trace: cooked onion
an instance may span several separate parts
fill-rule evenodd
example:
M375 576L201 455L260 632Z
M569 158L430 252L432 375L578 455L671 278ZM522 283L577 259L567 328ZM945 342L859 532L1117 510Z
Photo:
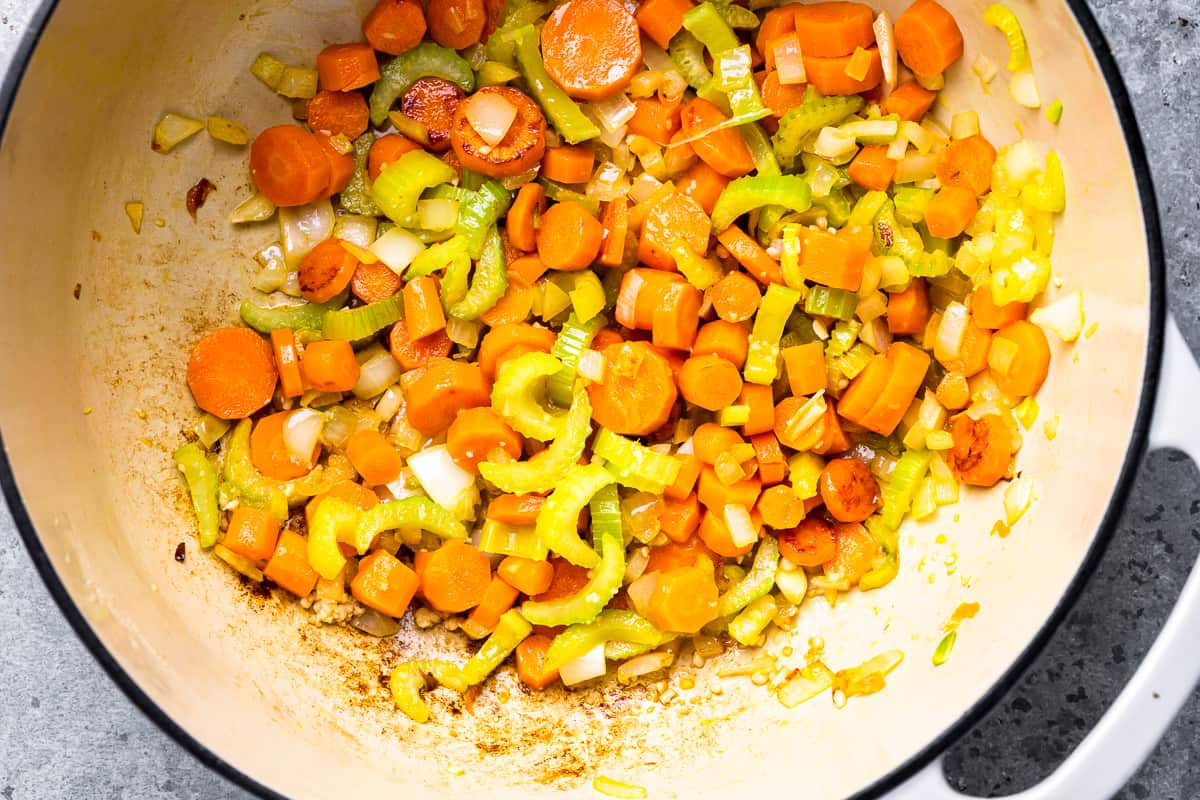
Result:
M625 684L630 683L640 677L669 667L675 659L672 653L655 651L631 658L620 664L617 670L617 678L619 683Z
M336 220L331 203L327 199L315 203L296 207L285 207L278 210L281 243L285 261L289 270L294 271L298 268L301 261L316 245L330 237Z
M390 421L404 406L404 398L402 394L396 386L391 386L384 391L375 405L375 411L384 421Z
M614 131L624 128L637 111L637 107L624 92L618 92L610 97L593 102L591 106L600 125L606 131Z
M780 84L787 85L803 84L807 82L807 76L797 35L793 33L776 40L773 49L774 58Z
M968 317L967 307L960 303L952 303L945 309L935 340L935 354L939 361L945 362L956 359L960 354L965 336Z
M894 182L898 184L921 181L935 176L938 159L936 155L929 153L909 152L898 164L894 178Z
M313 453L319 442L324 422L324 415L310 409L302 408L291 413L286 420L282 436L289 457L299 464L309 465L312 461Z
M372 609L366 609L364 612L351 620L353 626L366 634L380 638L391 636L399 632L400 627L397 621Z
M458 201L447 198L418 200L417 210L418 222L421 227L433 231L447 230L455 226L458 216Z
M474 475L466 471L456 463L445 445L438 445L423 450L410 456L408 462L409 466L424 490L432 500L460 518L466 518L474 515L474 507L479 498Z
M371 244L369 249L387 266L395 272L400 273L406 269L415 257L426 249L424 244L414 235L398 227L393 227Z
M509 100L497 93L481 93L473 96L465 105L465 116L472 127L488 145L494 147L504 140L517 116L517 109Z
M639 547L632 553L627 562L624 576L623 583L627 585L632 583L641 577L645 570L649 560L649 548L645 547Z
M620 291L617 298L615 314L619 324L631 329L635 327L636 315L635 311L638 298L645 282L636 271L629 274L622 282Z
M607 665L604 653L604 644L601 643L583 655L562 665L559 672L563 684L567 686L575 685L602 676L606 673Z
M398 381L403 371L400 366L388 351L381 351L362 364L358 381L353 389L353 393L361 399L369 399L378 396L386 389Z
M735 547L740 548L751 545L758 540L758 532L755 527L748 511L745 506L738 504L727 504L724 508L724 519L730 535L730 539Z
M878 15L873 24L876 42L881 59L885 84L890 90L897 85L898 59L894 39L894 31L892 21L887 11L883 10Z

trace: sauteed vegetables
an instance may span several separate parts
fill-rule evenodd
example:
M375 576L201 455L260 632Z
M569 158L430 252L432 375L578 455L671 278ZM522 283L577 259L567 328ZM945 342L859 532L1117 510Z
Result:
M346 621L377 637L397 632L395 619L412 612L419 628L441 623L484 643L468 661L401 663L389 678L396 705L418 722L432 714L420 695L428 677L458 692L481 682L513 653L518 678L533 690L599 678L617 661L622 681L668 666L680 647L760 646L772 627L790 628L806 598L882 588L899 572L899 525L957 501L961 484L986 487L1014 478L1024 422L1050 367L1052 349L1043 327L1073 341L1083 324L1080 296L1030 312L1050 283L1054 216L1066 205L1062 164L1023 140L996 148L971 110L934 111L946 71L959 70L965 44L955 19L934 0L917 0L894 21L859 2L801 3L581 0L381 0L362 24L365 41L331 45L317 55L315 72L261 55L252 70L304 120L256 132L248 164L258 193L233 213L238 224L278 218L281 240L260 253L259 297L240 306L241 326L212 331L193 346L186 381L203 416L193 441L175 452L199 520L199 542L248 578L285 588L325 621ZM892 652L837 677L815 662L779 694L790 705L839 680L859 693L877 690L901 656ZM1040 102L1018 20L999 5L987 13L1011 46L1012 94L1025 106Z

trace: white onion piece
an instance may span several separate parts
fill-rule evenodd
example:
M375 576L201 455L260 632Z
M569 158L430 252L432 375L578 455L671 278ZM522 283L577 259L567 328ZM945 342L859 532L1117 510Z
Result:
M878 316L866 323L859 333L860 340L879 353L886 353L892 342L892 336L883 316Z
M370 358L361 366L359 379L353 389L355 396L361 399L368 399L376 397L399 380L402 370L399 364L388 352L384 351Z
M643 173L633 180L629 193L630 199L635 203L640 203L652 195L662 187L662 182L647 173Z
M472 127L488 145L494 147L502 142L511 128L517 114L517 108L501 95L493 93L480 93L472 97L465 107L465 116Z
M600 139L605 145L613 149L620 147L623 144L627 134L627 126L622 126L612 131L602 131Z
M379 638L384 638L398 633L400 628L399 624L395 619L383 615L372 609L366 609L363 613L351 620L351 624L359 630L369 635Z
M800 605L806 597L808 586L807 575L803 569L786 570L781 568L776 574L776 585L787 600L794 605ZM784 558L779 564L789 563Z
M917 83L923 88L930 91L941 91L945 86L945 81L943 72L936 75L927 77L919 75L914 76Z
M349 214L345 214L338 217L333 228L333 237L348 242L362 248L369 248L376 237L378 225L378 218Z
M381 395L375 406L375 412L385 421L390 421L404 406L404 399L403 395L396 386L390 386Z
M658 93L661 99L667 102L676 102L681 98L688 87L686 79L676 70L666 71L658 88Z
M950 136L952 140L958 140L965 139L980 133L980 125L978 113L972 110L954 113L951 122Z
M893 25L888 11L884 10L878 14L873 24L876 42L881 59L885 84L890 90L897 85L898 65L898 59L893 36Z
M322 430L322 441L325 445L336 448L341 448L356 430L357 418L355 414L341 405L334 405L325 412L325 423Z
M603 383L605 375L605 358L599 351L588 349L581 354L577 367L577 374L594 383Z
M654 651L630 658L618 666L617 673L618 682L624 684L629 683L641 677L669 667L674 660L674 655L669 652Z
M755 528L749 513L745 506L738 504L727 504L724 508L724 521L729 530L730 538L735 547L740 548L751 545L758 540L758 532Z
M648 564L649 558L649 547L641 547L634 550L633 554L629 558L626 565L623 583L627 585L632 583L642 576Z
M390 495L392 499L403 499L416 496L424 496L419 483L416 479L411 469L404 468L397 478L383 487Z
M793 33L783 37L774 44L773 52L779 83L785 85L793 85L807 83L807 76L797 35Z
M1034 310L1029 319L1035 324L1053 332L1064 342L1074 342L1082 332L1085 321L1082 292L1074 292L1050 305Z
M924 154L929 152L935 142L935 136L930 131L920 124L912 121L901 121L901 135L916 148L918 152Z
M918 182L935 176L938 157L932 153L924 154L917 152L911 152L898 162L894 180L897 184Z
M657 587L658 571L644 574L629 584L626 591L634 610L643 616L645 616L649 606L649 602Z
M418 255L426 249L424 244L416 237L410 233L398 227L394 227L370 245L370 251L383 263L398 274L404 271Z
M559 671L560 677L564 685L569 686L576 685L602 676L606 673L607 665L604 653L604 644L601 643L583 655L562 665Z
M1025 68L1014 73L1010 80L1009 89L1011 95L1019 104L1027 108L1034 109L1041 108L1041 100L1036 78L1031 68Z
M614 163L606 161L600 165L587 185L585 191L586 195L602 202L609 202L629 193L630 185L625 176L625 172Z
M475 503L480 499L474 476L463 469L456 463L445 445L437 445L413 454L408 460L408 464L421 486L431 499L461 519L473 516Z
M457 222L458 214L458 201L447 198L437 198L431 199L419 200L417 206L418 223L423 228L433 231L447 230L454 227Z
M606 131L613 131L624 128L631 118L635 115L637 107L624 92L619 92L609 97L601 100L594 101L591 106L602 129Z
M302 408L290 414L285 422L282 436L289 457L298 464L311 465L313 453L319 442L324 423L323 415L310 409Z
M476 320L464 320L451 316L446 321L446 332L449 339L455 344L468 348L473 348L478 345L483 323Z
M957 358L960 354L965 336L968 313L966 306L958 302L949 304L944 313L935 340L935 354L937 359L943 363Z
M661 72L668 72L676 69L675 63L665 50L655 43L643 36L641 43L643 61L648 69Z
M280 239L285 261L289 270L295 271L304 257L318 244L331 236L336 219L331 203L328 199L314 203L296 207L283 207L278 210L280 233Z
M615 314L618 322L625 327L632 329L636 327L636 304L645 281L637 272L631 272L623 279L621 288L617 300Z

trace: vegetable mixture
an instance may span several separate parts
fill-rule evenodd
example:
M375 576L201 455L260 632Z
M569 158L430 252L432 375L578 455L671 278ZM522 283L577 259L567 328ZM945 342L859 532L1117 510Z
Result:
M248 164L258 192L233 213L236 224L278 219L281 240L263 251L255 289L274 296L244 302L240 326L213 331L193 347L186 381L203 414L195 440L175 452L197 514L200 543L250 580L272 582L330 619L385 637L412 611L420 628L443 622L483 644L467 662L404 662L390 676L396 705L415 720L426 721L425 680L464 692L513 656L520 681L534 690L598 679L617 661L622 680L667 667L685 640L708 654L728 643L757 648L773 626L788 627L807 597L879 589L898 574L898 527L957 500L961 484L986 487L1014 478L1021 439L1013 408L1025 416L1050 367L1046 327L1073 341L1083 321L1079 295L1029 314L1050 281L1054 217L1066 203L1061 163L1020 140L996 149L970 109L951 115L948 129L929 117L948 70L960 70L964 44L956 19L934 0L917 0L894 21L861 3L569 0L381 0L362 23L365 41L331 45L316 55L316 71L261 54L251 70L303 119L257 132ZM994 5L985 16L1008 39L1013 97L1026 106L1041 104L1020 25L1008 9ZM201 128L173 114L155 134L162 153ZM860 684L876 691L900 658L885 653ZM235 122L209 119L209 130L236 145L250 140ZM780 696L798 702L816 677Z

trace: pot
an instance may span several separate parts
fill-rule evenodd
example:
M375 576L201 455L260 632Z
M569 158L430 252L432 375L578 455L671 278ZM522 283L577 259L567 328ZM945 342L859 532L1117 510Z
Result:
M1162 256L1149 174L1123 86L1098 30L1082 3L1017 2L1044 99L1065 98L1068 113L1059 127L1013 103L1000 76L986 96L968 67L981 51L1003 65L1003 37L982 25L983 0L948 3L963 27L968 48L944 95L952 110L976 108L989 139L1007 144L1018 119L1029 139L1060 151L1068 174L1068 209L1059 226L1054 261L1064 291L1083 290L1092 336L1057 350L1049 380L1038 398L1043 420L1062 420L1053 443L1037 427L1027 433L1019 464L1037 483L1037 500L1006 539L988 533L1003 515L1001 491L966 491L960 506L903 529L901 575L881 591L852 594L835 608L810 600L794 634L791 659L799 662L813 637L824 639L826 663L838 670L894 648L908 655L882 692L836 708L821 698L789 710L745 678L717 678L738 655L685 669L697 686L665 705L646 686L526 693L505 669L465 709L461 700L433 692L434 722L418 726L394 710L381 677L397 660L441 654L464 659L465 647L454 634L404 631L383 643L344 628L316 626L293 602L246 589L224 565L195 551L192 516L169 454L197 418L183 378L187 351L203 332L235 321L237 304L249 291L253 254L277 235L272 225L231 228L226 213L251 192L244 151L198 136L166 156L150 152L150 130L163 112L234 117L253 131L289 120L289 109L247 71L258 51L305 63L325 44L356 39L367 0L251 0L222 3L126 0L117 20L109 3L47 2L34 28L43 32L25 70L10 75L0 108L12 103L0 151L0 214L10 231L0 243L0 340L11 377L0 385L1 483L36 565L78 633L134 702L206 763L264 797L317 798L402 792L411 797L532 797L582 789L599 775L646 787L651 797L719 797L803 782L807 797L956 797L941 780L936 756L1004 690L1044 641L1106 540L1146 440L1163 350L1164 309ZM1108 717L1055 777L1028 797L1098 797L1116 789L1144 756L1196 680L1200 643L1184 633L1200 622L1200 580L1192 578L1158 645ZM1160 414L1164 442L1181 404L1200 393L1195 365L1171 326ZM935 669L929 658L951 613L962 602L980 603L948 663ZM218 187L195 221L185 211L185 192L203 176ZM145 223L135 234L122 206L128 201L145 202ZM1190 426L1189 452L1200 455L1200 435ZM179 542L187 542L185 562L173 558ZM1119 734L1136 726L1139 744Z

